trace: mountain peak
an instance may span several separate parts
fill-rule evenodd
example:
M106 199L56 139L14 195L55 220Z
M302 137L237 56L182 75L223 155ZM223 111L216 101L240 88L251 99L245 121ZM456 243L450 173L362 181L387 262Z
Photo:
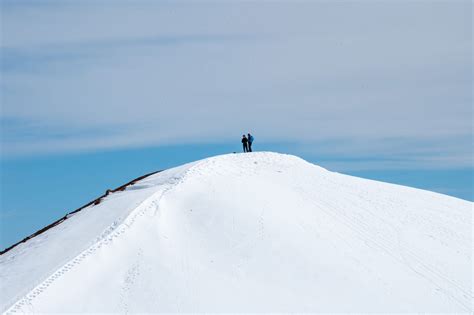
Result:
M432 192L358 178L331 172L294 156L268 152L216 156L151 175L107 196L98 204L87 207L60 224L0 256L1 311L42 312L232 312L321 312L435 312L469 311L471 306L471 220L472 203Z

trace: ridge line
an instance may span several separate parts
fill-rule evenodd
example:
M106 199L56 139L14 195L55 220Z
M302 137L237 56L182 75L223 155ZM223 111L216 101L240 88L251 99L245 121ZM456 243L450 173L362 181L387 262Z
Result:
M19 245L26 242L31 239L62 223L63 222L73 215L88 207L93 205L97 205L101 202L103 198L107 196L111 193L114 193L119 191L123 191L129 186L133 185L137 182L157 173L164 171L165 170L158 170L160 171L155 171L138 177L114 189L110 190L110 189L106 190L106 193L93 200L86 204L68 213L59 219L40 229L32 234L28 236L8 247L0 251L0 256L6 253L14 248Z

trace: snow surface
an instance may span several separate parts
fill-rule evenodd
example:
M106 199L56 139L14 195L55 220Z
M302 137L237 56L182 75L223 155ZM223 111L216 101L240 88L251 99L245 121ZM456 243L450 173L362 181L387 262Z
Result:
M426 191L348 176L328 171L294 156L271 153L249 153L218 156L189 164L150 176L124 191L111 194L99 205L89 207L52 229L0 256L0 311L7 312L252 312L472 312L472 202Z

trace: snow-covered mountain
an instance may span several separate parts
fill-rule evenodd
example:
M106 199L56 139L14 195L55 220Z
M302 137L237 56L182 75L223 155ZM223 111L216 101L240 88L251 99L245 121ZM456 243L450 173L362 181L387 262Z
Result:
M263 311L282 312L468 312L472 310L472 203L436 193L334 173L293 156L271 153L253 153L217 156L152 175L123 191L110 194L100 204L87 207L62 223L0 256L1 311L8 312L257 312Z

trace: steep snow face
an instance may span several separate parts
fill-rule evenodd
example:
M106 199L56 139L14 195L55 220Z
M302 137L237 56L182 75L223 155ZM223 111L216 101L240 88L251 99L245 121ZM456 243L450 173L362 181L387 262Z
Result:
M125 191L112 194L99 205L88 208L56 227L0 256L1 306L3 311L12 312L255 312L263 311L282 312L467 312L472 310L472 203L440 194L333 173L293 156L270 153L253 153L218 156L151 176Z

